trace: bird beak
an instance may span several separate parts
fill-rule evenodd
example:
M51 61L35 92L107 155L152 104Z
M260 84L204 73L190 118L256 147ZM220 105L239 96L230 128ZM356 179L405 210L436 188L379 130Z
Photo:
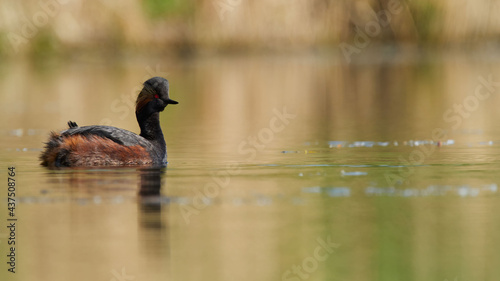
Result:
M167 104L178 104L178 102L174 100L170 99L167 101Z

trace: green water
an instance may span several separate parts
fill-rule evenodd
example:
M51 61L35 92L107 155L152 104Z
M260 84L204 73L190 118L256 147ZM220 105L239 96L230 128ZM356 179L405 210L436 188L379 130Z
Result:
M341 57L317 55L306 56L206 58L183 61L167 59L135 59L123 62L80 61L73 63L4 63L0 68L0 158L1 162L0 245L0 280L404 280L497 280L500 276L500 195L500 132L499 121L500 59L492 54L472 58L466 54L443 53L435 55L396 55L347 64ZM142 81L157 74L170 80L171 95L180 105L167 107L160 117L168 148L168 167L164 169L130 168L49 170L39 166L38 156L50 130L62 130L69 119L81 125L108 124L138 132L132 105ZM16 169L16 274L8 272L7 190L8 166Z

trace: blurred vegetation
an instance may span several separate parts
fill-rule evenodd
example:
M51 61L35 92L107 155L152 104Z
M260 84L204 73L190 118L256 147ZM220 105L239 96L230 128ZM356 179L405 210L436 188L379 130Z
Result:
M180 0L143 0L143 6L146 12L148 17L155 19L160 19L166 16L188 16L193 14L195 5L194 5L193 1L187 0L182 1Z
M413 2L408 2L409 10L415 23L415 27L419 38L421 42L426 43L439 43L439 31L435 29L439 26L440 22L440 17L445 11L440 10L438 6L435 2L421 1L411 1Z
M8 51L8 47L9 43L7 39L7 36L5 32L0 32L0 57L4 56Z
M337 49L340 43L354 44L361 33L367 36L370 43L443 46L497 42L500 34L500 0L467 1L459 5L452 0L359 0L355 1L343 0L284 0L262 1L227 0L90 0L85 2L65 0L28 0L24 1L0 0L0 52L12 56L33 55L38 56L89 51L94 52L106 51L115 53L152 51L167 53L173 51L177 53L245 51L264 50ZM389 15L388 25L381 25L383 10ZM397 12L393 12L390 7L401 6ZM380 30L375 29L378 23Z
M54 34L49 30L42 30L37 36L32 39L32 43L30 45L29 56L34 59L38 59L57 54L59 49L59 42Z

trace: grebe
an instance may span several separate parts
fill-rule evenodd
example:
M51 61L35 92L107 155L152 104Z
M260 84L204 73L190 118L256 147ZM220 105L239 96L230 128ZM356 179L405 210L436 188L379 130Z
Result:
M159 114L169 104L178 104L178 102L169 98L169 83L165 78L155 77L146 81L136 101L136 116L140 129L140 135L123 129L109 126L86 126L80 127L74 122L68 121L69 128L59 133L52 132L43 152L40 157L41 165L49 167L109 166L138 165L165 165L167 158L166 145L160 125Z

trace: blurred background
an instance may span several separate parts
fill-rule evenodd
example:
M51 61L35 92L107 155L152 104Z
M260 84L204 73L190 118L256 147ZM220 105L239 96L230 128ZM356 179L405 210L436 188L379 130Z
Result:
M500 211L500 172L500 100L497 95L500 85L500 1L402 0L363 1L291 0L256 1L238 0L103 0L99 1L61 0L0 0L0 164L0 272L0 280L452 280L498 280L500 276ZM139 169L134 167L48 170L40 166L38 157L50 132L64 130L69 119L83 125L112 125L138 133L133 104L145 80L158 75L170 80L171 97L180 102L161 113L161 123L168 148L167 169ZM7 272L6 194L7 170L11 166L16 167L18 274Z
M258 1L228 0L203 1L199 0L175 0L73 1L69 0L19 1L1 0L0 40L0 54L5 57L27 56L32 58L56 56L60 58L78 56L84 53L96 53L116 56L148 52L178 56L213 53L271 51L277 52L302 50L338 52L340 43L352 44L355 36L360 33L368 34L371 44L423 46L450 48L497 44L500 30L500 19L496 16L500 10L499 1L479 1L458 3L450 0L431 1L375 0L340 1L312 0L307 2L295 0Z

